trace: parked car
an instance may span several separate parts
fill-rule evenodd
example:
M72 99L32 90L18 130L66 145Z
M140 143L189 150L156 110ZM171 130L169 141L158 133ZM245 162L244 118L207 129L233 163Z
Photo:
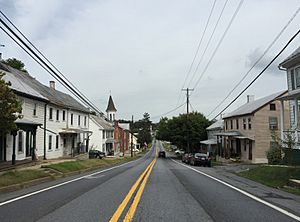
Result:
M184 153L184 151L182 150L175 150L175 154L178 155L183 155Z
M205 153L196 153L192 155L190 159L190 164L193 165L198 165L211 167L211 156L210 158L209 154Z
M89 150L89 156L90 160L92 158L96 158L103 159L101 158L105 157L105 153L98 150Z
M166 152L164 151L159 151L158 154L159 159L160 157L165 158L166 158Z
M187 163L185 164L190 164L190 160L193 155L194 154L189 153L185 153L182 157L182 162Z

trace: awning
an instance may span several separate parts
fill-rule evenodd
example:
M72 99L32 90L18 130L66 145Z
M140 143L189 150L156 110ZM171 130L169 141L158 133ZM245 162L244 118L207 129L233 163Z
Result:
M43 124L37 123L35 122L30 120L24 119L18 119L14 122L18 125L29 125L38 126Z
M229 131L231 132L225 132L217 133L214 135L221 136L240 136L242 135L238 132L234 131Z
M80 129L70 128L64 128L63 130L62 128L59 132L59 134L73 134L88 133L92 133L92 131Z
M217 143L217 141L213 139L207 139L209 140L200 141L200 144L212 145L216 145Z

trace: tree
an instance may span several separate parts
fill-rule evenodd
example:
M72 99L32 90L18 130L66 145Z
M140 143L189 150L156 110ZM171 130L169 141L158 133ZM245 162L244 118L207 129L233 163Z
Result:
M148 145L152 140L151 131L150 129L152 124L150 120L150 116L147 112L143 114L143 119L142 119L138 121L133 124L133 132L137 132L138 134L137 138L139 143L143 145L143 144L147 143Z
M27 71L28 70L24 69L25 65L22 61L15 58L9 58L7 59L2 61L3 63L8 65L14 68L27 73Z
M9 87L11 85L10 82L5 82L3 78L5 74L5 73L0 72L0 132L2 133L6 133L10 131L15 130L16 128L15 119L16 121L19 117L16 113L20 113L22 109L17 97L15 94Z
M207 138L206 129L210 124L209 120L202 114L197 112L194 112L189 114L182 114L169 120L166 118L162 118L159 123L158 126L157 138L163 140L169 141L178 147L187 151L187 143L189 140L190 151L196 151L199 147L201 140L205 140Z

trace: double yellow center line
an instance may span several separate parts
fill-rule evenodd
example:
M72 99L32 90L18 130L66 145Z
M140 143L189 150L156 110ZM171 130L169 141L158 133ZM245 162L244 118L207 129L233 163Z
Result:
M147 167L145 171L141 174L137 180L131 188L126 196L110 220L110 222L117 222L119 219L121 215L131 199L133 195L137 189L138 187L138 190L130 207L126 214L125 218L124 218L123 222L127 222L132 221L133 218L135 214L137 207L138 204L140 200L145 187L152 170L156 161L156 156ZM157 154L157 150L156 148L156 152Z

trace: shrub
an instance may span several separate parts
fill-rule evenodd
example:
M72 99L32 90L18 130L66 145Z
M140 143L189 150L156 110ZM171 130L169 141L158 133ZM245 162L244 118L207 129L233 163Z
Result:
M282 152L280 148L276 146L274 146L270 148L266 153L268 161L269 164L273 164L274 165L283 163L282 162Z

